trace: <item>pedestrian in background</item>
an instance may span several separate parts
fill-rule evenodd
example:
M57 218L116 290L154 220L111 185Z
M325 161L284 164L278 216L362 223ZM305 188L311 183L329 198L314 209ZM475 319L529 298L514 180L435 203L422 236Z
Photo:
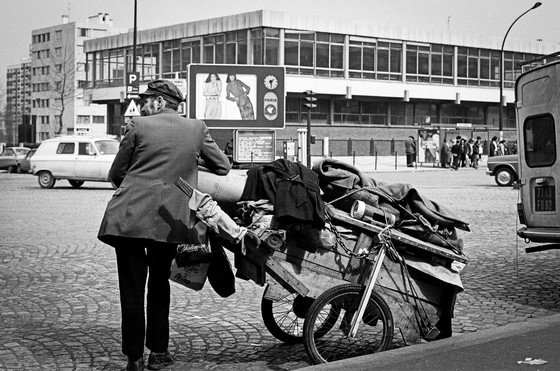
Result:
M506 145L507 141L506 139L503 139L499 142L498 147L498 154L501 155L506 155L508 154L508 150Z
M444 168L450 167L450 166L452 159L451 147L450 145L451 141L446 140L445 139L441 149L440 157L441 167Z
M467 141L466 146L467 153L466 160L468 166L471 167L473 166L473 162L472 160L474 149L474 140L475 139L471 138Z
M488 156L491 157L497 156L498 154L499 145L498 144L498 138L497 136L493 136L491 140Z
M453 157L453 161L452 168L457 171L460 165L461 157L461 145L460 147L461 137L459 136L454 140L454 144L451 148L451 152Z
M413 167L415 162L416 156L416 145L415 140L413 136L409 136L406 141L405 144L405 150L407 163L407 167Z
M115 248L119 283L122 319L122 351L128 358L126 370L144 370L144 339L149 350L148 369L159 370L173 363L174 359L168 350L170 294L169 280L171 265L178 244L189 243L199 243L199 232L193 229L194 223L184 195L173 183L180 177L196 188L198 183L198 156L210 170L219 175L226 175L230 169L230 162L211 137L204 121L182 118L177 112L178 105L183 99L182 94L176 86L167 80L156 80L149 83L146 91L139 96L144 100L143 116L133 118L128 125L109 173L109 178L117 188L106 209L98 235L99 239ZM146 317L144 307L146 279L148 279Z
M466 166L467 158L467 150L466 139L459 137L458 138L460 139L458 139L460 147L460 167L464 167Z
M476 137L478 138L474 141L472 146L473 148L472 152L471 165L474 169L478 168L479 161L479 157L481 152L482 147L481 149L480 137ZM473 141L473 139L470 140Z

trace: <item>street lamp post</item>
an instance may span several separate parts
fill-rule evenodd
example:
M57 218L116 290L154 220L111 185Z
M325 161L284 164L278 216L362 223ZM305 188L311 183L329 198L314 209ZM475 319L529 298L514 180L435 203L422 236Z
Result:
M500 141L503 137L503 121L502 114L503 108L504 102L503 98L504 62L504 47L507 36L514 24L522 17L530 11L537 8L543 4L540 2L536 2L532 7L523 13L513 21L513 22L509 27L503 39L500 52L500 66L499 75L500 81L499 86L500 90L499 103L499 127Z

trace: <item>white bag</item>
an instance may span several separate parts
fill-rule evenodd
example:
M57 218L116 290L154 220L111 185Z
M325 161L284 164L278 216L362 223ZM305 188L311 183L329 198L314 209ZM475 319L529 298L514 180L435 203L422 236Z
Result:
M202 289L207 279L209 263L201 263L189 265L182 267L178 267L175 258L172 262L170 280L186 287L193 290L198 291Z

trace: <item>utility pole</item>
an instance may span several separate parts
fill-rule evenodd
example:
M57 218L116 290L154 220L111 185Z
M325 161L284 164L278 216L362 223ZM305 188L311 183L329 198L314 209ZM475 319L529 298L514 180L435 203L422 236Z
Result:
M134 0L134 16L133 37L133 55L132 72L136 72L136 63L137 43L137 0Z
M318 107L314 102L318 99L314 97L314 92L311 90L305 90L306 97L305 98L306 102L303 104L308 108L307 117L307 167L311 168L311 144L315 142L312 140L311 129L311 109Z

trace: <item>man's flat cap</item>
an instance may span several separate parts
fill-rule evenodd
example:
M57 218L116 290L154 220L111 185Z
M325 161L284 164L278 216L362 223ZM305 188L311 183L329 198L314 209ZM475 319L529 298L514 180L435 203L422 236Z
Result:
M154 80L148 83L148 88L143 92L138 95L143 99L150 96L161 96L167 99L174 101L175 103L179 103L183 100L183 96L182 92L178 89L176 85L171 82L167 80Z

